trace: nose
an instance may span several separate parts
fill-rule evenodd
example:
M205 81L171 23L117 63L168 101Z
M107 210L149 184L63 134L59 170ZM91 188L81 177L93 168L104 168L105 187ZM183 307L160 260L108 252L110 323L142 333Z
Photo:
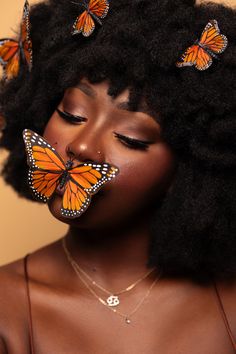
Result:
M69 158L78 160L78 162L93 162L100 163L104 162L104 155L102 151L100 139L88 134L78 134L66 147L66 153Z

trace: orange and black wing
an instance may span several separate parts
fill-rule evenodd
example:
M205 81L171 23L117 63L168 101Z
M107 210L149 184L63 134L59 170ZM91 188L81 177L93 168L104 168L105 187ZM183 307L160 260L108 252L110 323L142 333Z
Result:
M29 12L29 4L27 0L26 0L24 5L22 22L21 25L21 36L20 40L21 46L21 52L23 61L27 61L26 62L29 68L30 71L32 67L32 42L30 36L30 31Z
M205 47L212 52L216 54L222 53L226 48L228 44L228 41L226 36L221 34L219 28L218 24L216 20L210 20L203 31L200 41L199 41L202 46Z
M89 5L89 12L90 12L94 15L99 18L105 18L109 10L109 4L108 0L90 0Z
M90 36L94 30L95 29L95 25L94 18L100 25L102 24L100 20L100 19L105 17L107 15L109 8L109 2L106 0L90 0L88 6L88 8L79 16L77 18L73 26L73 30L72 34L76 34L81 33L86 37Z
M20 62L20 57L19 52L20 54L20 48L19 44L16 40L12 39L1 39L0 42L0 64L2 65L4 78L10 79L18 75Z
M212 62L212 57L217 58L216 54L222 53L226 49L228 42L227 37L221 34L220 33L217 21L215 20L210 20L204 29L201 36L200 41L188 48L185 52L181 57L181 58L176 64L177 67L190 66L194 65L198 70L206 70L211 66Z
M93 32L95 28L95 24L93 19L91 15L86 11L85 11L79 16L78 16L73 26L73 30L72 34L76 34L81 33L86 37L90 36L92 32Z
M67 183L65 187L65 191L63 197L61 212L63 216L71 218L75 218L80 216L88 207L90 203L91 199L91 196L82 188L77 184L75 183L70 179Z
M20 64L21 59L26 62L30 70L32 66L32 43L30 39L29 11L29 5L28 0L26 0L24 5L20 37L19 41L12 39L7 38L0 40L0 63L3 68L3 74L5 79L10 79L17 76L19 72Z
M59 184L59 180L63 173L66 169L64 161L62 159L53 147L42 137L36 133L27 129L23 131L23 138L25 143L27 156L27 161L30 168L28 176L28 180L30 187L37 198L44 202L47 202L54 192Z
M77 166L68 171L71 179L80 186L87 192L91 195L96 193L104 184L112 180L119 172L118 168L109 164L105 163L101 164L89 163L84 163Z
M180 59L176 64L177 67L189 66L193 66L193 65L199 70L205 70L211 66L212 62L212 57L202 48L199 45L195 44L187 49Z
M33 131L27 129L23 131L23 136L26 147L27 157L27 161L30 168L29 173L29 184L35 196L42 201L47 202L55 191L60 182L60 179L65 171L68 177L64 182L65 190L63 196L63 204L61 209L62 215L72 218L80 216L88 207L91 200L91 196L97 192L104 184L112 180L118 173L118 168L109 164L102 164L82 163L74 167L67 169L63 160L53 147L42 137Z
M91 201L91 196L99 191L100 188L106 183L112 180L119 172L118 168L109 164L82 163L68 171L70 178L65 188L65 192L63 196L63 206L61 211L63 215L67 217L74 218L80 216L88 207Z
M56 189L59 184L59 180L61 176L61 174L57 173L52 173L48 171L35 170L29 169L28 180L29 185L32 190L35 197L39 200L46 203L50 198L52 196Z

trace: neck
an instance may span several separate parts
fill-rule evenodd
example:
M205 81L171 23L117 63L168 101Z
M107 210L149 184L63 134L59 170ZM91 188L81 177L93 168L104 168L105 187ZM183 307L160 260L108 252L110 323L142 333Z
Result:
M71 227L66 236L66 244L72 256L83 270L85 270L88 274L93 275L95 280L101 280L105 284L112 286L112 280L114 279L117 286L117 279L123 279L120 283L135 279L148 271L146 264L148 259L148 253L150 238L147 221L142 221L131 227L107 231L95 230L83 230Z

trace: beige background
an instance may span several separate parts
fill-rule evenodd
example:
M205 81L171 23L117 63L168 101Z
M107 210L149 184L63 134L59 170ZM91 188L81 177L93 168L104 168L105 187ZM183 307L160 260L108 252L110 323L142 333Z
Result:
M58 221L53 219L47 209L47 205L38 205L20 198L13 192L9 186L6 186L1 177L0 179L0 221L1 225L0 232L0 265L22 257L26 254L61 237L65 232L67 227ZM0 0L0 38L15 36L13 32L18 30L18 24L21 19L24 0ZM0 151L0 167L6 155L6 152ZM230 5L236 6L236 0L229 0L223 2ZM40 2L31 0L29 4ZM215 2L222 3L220 0L215 0Z

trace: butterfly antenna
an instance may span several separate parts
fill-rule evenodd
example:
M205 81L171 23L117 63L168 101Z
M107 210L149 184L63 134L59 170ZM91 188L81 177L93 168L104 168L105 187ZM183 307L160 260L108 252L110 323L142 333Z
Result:
M69 156L70 162L74 163L72 164L74 165L75 156Z
M83 2L84 3L78 2L70 1L71 3L77 5L77 6L81 6L87 9L88 6Z

